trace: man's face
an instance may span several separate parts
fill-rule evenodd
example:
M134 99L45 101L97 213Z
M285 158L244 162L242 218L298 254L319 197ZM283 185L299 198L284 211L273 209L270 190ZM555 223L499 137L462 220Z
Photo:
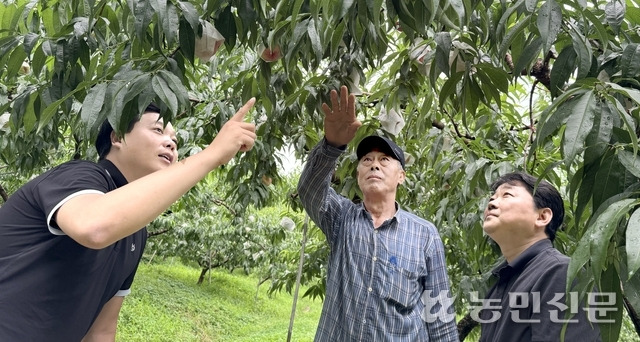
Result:
M374 149L363 156L359 161L357 169L357 179L359 187L365 195L368 193L380 193L395 192L398 185L403 183L405 178L405 173L398 161L392 157L376 149Z
M527 239L540 232L535 229L537 220L540 218L540 210L536 209L532 195L521 185L516 185L505 183L497 188L495 192L491 197L487 207L484 211L484 217L483 230L499 244L504 241L518 241L521 239Z
M141 119L136 123L131 131L124 136L119 142L120 154L123 162L128 180L131 181L167 167L177 161L178 157L176 133L170 122L164 127L163 122L158 113L148 112L141 116Z

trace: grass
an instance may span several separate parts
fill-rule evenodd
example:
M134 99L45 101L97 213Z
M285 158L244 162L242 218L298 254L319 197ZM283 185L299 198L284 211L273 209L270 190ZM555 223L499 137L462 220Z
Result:
M256 294L257 278L238 273L232 274L226 271L214 271L201 286L196 284L200 270L186 266L178 262L167 262L158 264L142 263L138 270L131 294L125 299L118 324L117 342L158 342L162 341L173 342L177 341L184 342L194 341L203 342L224 341L245 342L262 341L260 342L286 341L293 299L292 295L285 293L276 294L270 297L266 294L267 286L261 286ZM322 306L322 301L299 298L291 340L298 342L313 341ZM633 341L640 342L629 319L624 319L619 341L629 342ZM465 340L471 342L478 340L479 330L476 327L474 336L470 336ZM299 293L303 293L307 289L301 288Z
M132 288L132 293L125 299L119 320L116 341L121 342L150 341L238 341L286 341L288 332L293 296L286 293L276 294L270 297L266 294L267 286L261 286L256 294L257 279L243 274L231 274L226 271L214 271L201 286L196 284L200 270L175 262L157 264L141 263ZM295 318L291 341L313 341L322 306L322 301L298 298ZM301 287L300 294L305 292Z

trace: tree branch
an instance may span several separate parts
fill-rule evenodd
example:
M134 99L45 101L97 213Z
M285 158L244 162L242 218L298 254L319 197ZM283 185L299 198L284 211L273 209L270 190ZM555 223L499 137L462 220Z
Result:
M479 325L479 323L471 318L470 313L467 313L459 322L458 320L457 326L459 337L459 339L461 342L465 340L465 339L474 328Z
M151 232L150 230L147 235L148 238L154 236L160 235L168 232L172 229L170 228L166 228L161 230Z
M232 213L234 217L239 215L237 213L237 212L227 204L223 201L218 199L213 198L215 199L212 199L212 202L220 206L221 206L225 207L228 211Z
M457 123L454 121L452 116L446 111L443 112L449 117L452 124L455 132L458 137L470 140L475 140L475 137L472 136L467 133L463 134L460 131ZM443 126L444 128L444 123Z
M551 89L550 84L550 72L549 63L550 59L557 57L555 53L551 51L549 51L544 59L538 59L534 64L530 70L523 69L517 73L523 76L531 76L535 78L537 82L541 83L549 90ZM511 71L513 73L517 71L514 70L515 66L512 57L509 53L505 57L505 62Z
M3 188L1 184L0 185L0 197L2 197L3 201L3 202L7 202L8 198L8 194L7 194L5 189Z
M630 318L634 325L634 327L639 337L640 335L640 318L638 314L633 307L626 296L623 295L623 297L624 305Z

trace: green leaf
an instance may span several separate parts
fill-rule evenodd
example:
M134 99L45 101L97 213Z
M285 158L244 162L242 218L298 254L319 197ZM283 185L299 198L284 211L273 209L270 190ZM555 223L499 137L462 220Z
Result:
M566 290L567 292L571 291L571 285L578 274L588 262L591 254L590 251L590 244L589 233L593 228L587 230L578 243L576 248L571 256L571 259L568 267L567 276L567 285Z
M526 69L528 73L531 65L532 65L533 61L537 59L539 55L542 44L542 40L539 36L530 43L526 45L519 57L515 63L514 67L514 71L517 70L522 70ZM518 75L520 73L515 73Z
M640 179L640 156L630 151L624 150L620 150L618 153L618 158L621 163L625 168L625 169L636 177Z
M454 9L454 12L458 14L458 20L459 25L457 26L463 26L463 22L464 24L466 22L465 17L466 17L464 4L462 0L449 0L448 2L450 6Z
M510 75L505 71L501 68L494 67L490 64L484 63L474 65L480 73L481 69L490 79L493 86L500 92L507 93L509 89L509 85Z
M403 0L391 0L396 11L398 15L401 25L407 29L405 33L409 33L412 31L418 31L416 26L416 22L412 12L407 6L407 2Z
M451 37L449 32L440 32L436 34L435 41L437 45L436 48L435 60L437 68L446 75L449 75L449 58L452 44Z
M17 36L8 36L6 37L0 38L0 56L4 56L8 55L9 51L16 47L17 46L21 43L21 37Z
M543 144L547 138L561 128L567 121L572 114L576 99L584 94L586 90L578 88L573 88L563 94L558 98L541 114L536 137L532 146L532 150L534 150L536 146Z
M230 49L235 48L237 37L237 27L236 27L234 15L231 11L231 5L227 5L224 9L219 15L215 22L215 26L218 31L222 34L225 39L225 45Z
M530 13L536 10L538 0L526 0L525 5L526 10Z
M632 78L637 77L640 73L640 44L635 43L631 43L626 46L623 51L620 61L621 66L622 76Z
M336 19L341 19L345 17L345 16L348 12L353 6L355 2L355 0L344 0L340 1L341 4L340 11L338 14L338 18Z
M599 167L596 172L596 178L597 182L594 184L593 191L592 206L595 208L599 207L601 203L616 195L624 192L624 185L625 171L618 159L614 153L608 152L602 159Z
M66 97L63 97L54 102L47 106L43 112L42 111L41 117L39 123L39 129L40 129L45 126L58 111L59 107L66 99Z
M582 173L581 179L576 178L574 182L579 183L578 196L575 205L575 214L577 218L581 218L585 209L591 203L591 199L595 187L597 171L598 171L600 164L595 162L593 163L584 165L583 169L581 169ZM577 178L580 175L576 174Z
M611 0L605 5L605 9L606 21L613 29L617 34L623 21L625 16L626 5L625 1L617 0Z
M188 92L184 85L178 77L174 74L166 70L160 70L159 74L166 82L172 91L176 96L178 103L177 111L173 113L178 114L181 110L190 108L190 104Z
M602 46L609 46L609 36L606 28L600 20L592 11L586 10L581 12L582 13L596 31L598 35L599 43Z
M615 97L607 95L605 98L607 100L611 103L614 104L620 117L626 126L629 133L629 137L631 138L632 145L634 153L638 153L638 138L635 133L635 124L630 116L626 112L626 110Z
M576 77L577 79L581 79L586 77L590 70L593 56L593 52L590 44L588 44L584 36L572 25L569 31L571 36L574 49L577 54L579 63L578 64L578 73Z
M458 82L461 80L464 73L456 73L449 78L448 78L441 88L439 96L439 103L440 107L443 107L445 102L446 102L447 98L452 97L455 95Z
M291 27L294 28L298 21L298 16L300 12L300 10L303 4L304 0L295 0L294 4L292 8L291 21Z
M89 132L95 131L104 120L105 116L100 114L104 103L104 99L107 87L107 83L99 83L90 89L82 104L82 108L80 113L82 121L86 123Z
M557 36L561 28L562 20L562 11L560 5L554 0L548 0L542 4L538 11L537 25L543 44L543 53L549 51L555 42Z
M182 12L182 16L189 24L193 32L197 32L200 22L200 17L197 10L194 5L187 1L177 1L178 6Z
M616 109L611 107L610 104L604 101L597 101L594 120L594 124L593 128L584 141L586 149L584 159L584 163L587 164L602 156L607 148L610 142L613 130L613 117L614 113L611 111Z
M308 31L309 19L305 19L297 24L292 37L291 41L295 43L290 45L288 50L285 56L285 63L288 69L293 69L293 64L299 61L298 59L293 57L297 56L302 44L304 43L304 39L301 38L306 35L307 31Z
M579 97L570 110L572 112L567 122L564 137L563 151L565 164L568 166L572 163L576 155L583 150L585 140L593 126L597 100L593 92L589 91Z
M620 278L614 265L610 264L603 274L599 289L598 290L604 293L612 293L616 299L613 307L607 306L608 311L602 316L597 317L603 321L597 325L599 325L602 341L618 341L623 320L624 306L623 308L624 301L619 299L622 298ZM608 321L605 324L604 321Z
M27 57L27 56L23 48L15 48L11 54L9 60L7 64L6 73L6 78L9 79L13 78L20 70L23 63Z
M324 49L321 42L320 38L316 29L316 22L312 17L309 22L308 30L308 34L316 59L320 61L324 52Z
M631 279L640 267L640 248L637 247L640 246L640 207L634 211L629 219L626 229L626 251L627 257L628 277Z
M612 90L625 96L634 101L635 103L640 105L640 91L636 89L627 87L623 87L615 83L607 82L606 85L612 89Z
M44 46L48 44L48 43L49 42L45 41L43 43L38 45L35 50L32 57L32 73L35 75L39 75L46 61L46 57L43 50Z
M173 91L164 78L159 74L152 77L151 84L156 94L165 104L169 109L171 113L178 113L178 101Z
M31 52L33 48L38 42L40 37L38 34L33 33L29 33L24 36L23 43L24 49L27 54L31 54Z
M134 15L134 24L136 35L139 40L144 41L144 36L146 31L150 24L152 15L155 13L149 1L137 0L131 0L133 1L128 1L131 11Z
M383 4L384 0L374 0L372 1L367 1L368 3L373 2L373 3L369 5L372 7L372 13L373 25L376 27L380 27L380 14L383 8ZM435 0L430 2L435 3Z
M342 22L339 22L336 28L332 31L331 42L331 55L333 59L337 55L340 44L343 40L344 35L346 28L346 26L345 21L340 21Z
M572 45L568 45L562 50L553 64L550 76L550 89L552 97L557 97L564 89L565 85L573 73L575 66L577 55Z
M507 29L507 24L508 26L509 19L514 12L519 11L520 7L525 4L525 0L518 0L518 2L507 8L501 17L498 23L495 28L495 38L498 42L503 39L504 36ZM505 56L502 53L501 56Z
M634 199L624 199L612 203L606 202L602 204L606 209L600 213L596 213L595 219L588 227L582 239L588 239L589 245L591 265L594 272L595 279L599 282L600 274L604 267L606 261L607 251L609 247L610 240L620 221L629 211L633 204L637 204L638 200Z
M632 26L636 26L640 25L640 8L630 7L632 8L627 8L625 18L629 21Z
M626 280L623 284L624 292L626 297L628 301L627 302L636 312L640 312L640 273L636 272L634 276Z
M187 60L193 64L195 56L195 40L197 29L194 31L187 21L183 19L180 19L179 24L179 33L180 48L182 53Z
M474 76L480 80L483 85L482 89L486 92L488 92L494 103L499 107L501 106L500 87L493 84L492 80L488 76L482 69L478 68L478 72Z
M506 34L503 40L500 42L498 55L505 56L507 52L510 48L515 39L519 37L523 37L524 34L529 25L532 18L531 14L526 16L517 22Z
M167 2L165 6L162 7L162 28L167 41L167 45L172 46L176 42L176 38L178 33L180 19L178 14L177 9L171 2ZM164 3L163 1L159 1L159 3Z

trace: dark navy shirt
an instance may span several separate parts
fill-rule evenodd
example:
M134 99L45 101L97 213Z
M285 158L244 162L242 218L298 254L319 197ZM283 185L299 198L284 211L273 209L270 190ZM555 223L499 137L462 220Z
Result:
M89 193L105 193L128 183L120 172L111 162L105 160L97 164L89 161L71 161L58 166L31 180L10 197L0 208L0 341L81 341L106 302L116 295L124 295L128 292L145 246L147 234L145 228L105 248L97 250L84 247L73 240L57 227L53 219L57 209L68 200L76 196Z
M484 307L479 314L481 326L481 342L495 342L560 341L560 334L565 321L570 321L567 325L565 341L573 341L588 342L601 340L597 323L590 322L584 309L585 303L574 300L572 306L567 306L566 283L567 271L570 258L556 250L549 239L544 239L531 246L510 263L502 262L493 272L498 281L489 291L484 301ZM564 315L568 312L573 315L569 317Z

